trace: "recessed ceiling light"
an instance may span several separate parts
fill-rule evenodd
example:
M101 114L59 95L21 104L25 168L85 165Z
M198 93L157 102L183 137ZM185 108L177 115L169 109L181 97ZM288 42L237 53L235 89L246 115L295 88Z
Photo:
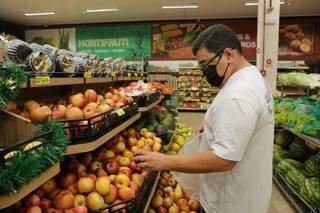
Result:
M49 15L53 15L56 13L54 12L38 12L36 13L26 13L23 15L28 16L42 16Z
M119 11L119 9L117 8L109 8L105 9L88 9L84 11L88 13L103 12L108 12Z
M162 6L162 9L191 9L198 8L198 4L190 3L192 4L184 4L170 5L166 5Z
M247 2L246 1L245 6L256 6L260 3L256 2ZM285 4L285 2L284 1L280 1L280 4Z

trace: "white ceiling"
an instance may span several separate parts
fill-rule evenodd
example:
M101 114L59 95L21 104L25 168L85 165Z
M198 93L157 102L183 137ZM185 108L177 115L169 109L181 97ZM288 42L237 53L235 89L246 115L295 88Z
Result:
M196 9L177 9L165 10L160 7L165 4L171 4L186 2L186 0L0 0L0 20L2 20L28 26L41 25L71 24L84 23L105 22L128 21L168 20L183 19L203 19L226 18L257 17L257 6L244 6L244 2L253 2L257 0L190 0L187 2L198 2L200 8ZM281 6L281 16L305 16L320 15L320 0L285 0L286 4ZM119 8L118 12L87 13L82 12L86 9L100 9L103 8ZM38 12L44 12L47 11L53 11L57 14L49 16L40 16L26 17L23 13Z

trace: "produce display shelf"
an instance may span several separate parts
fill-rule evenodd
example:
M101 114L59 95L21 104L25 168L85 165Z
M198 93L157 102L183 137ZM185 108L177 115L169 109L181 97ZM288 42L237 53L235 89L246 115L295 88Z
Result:
M174 71L170 72L148 72L148 74L152 74L153 76L153 74L162 75L176 75L179 73L177 72Z
M0 209L3 209L10 206L14 204L29 194L47 181L56 175L60 172L60 165L61 164L57 163L51 167L46 171L41 174L40 175L40 176L32 181L24 187L17 193L15 194L11 194L4 196L0 196Z
M50 82L49 80L48 84L37 84L36 82L36 78L33 77L29 79L29 86L30 88L43 87L60 86L69 85L73 85L84 84L84 78L79 77L73 78L67 77L69 78L57 77L50 77Z
M145 107L139 107L138 110L140 112L145 112L150 110L157 105L162 101L163 97L161 96L158 100L149 105Z
M202 74L184 74L180 73L177 75L182 76L202 76Z
M308 96L308 93L304 93L290 92L283 92L282 95L285 96Z
M148 208L151 202L153 196L155 192L158 182L158 181L160 177L161 172L158 172L157 176L151 191L150 192L146 192L146 196L148 196L148 199L146 203L144 208L143 213L147 213Z
M195 108L178 108L179 111L193 111L204 112L208 110L209 109Z
M278 186L281 191L290 202L297 212L302 213L316 213L319 212L314 209L306 202L304 200L291 186L287 183L279 172L273 167L273 180L277 186Z
M64 155L68 155L80 153L89 152L94 150L105 143L123 130L125 129L140 118L141 117L141 113L138 113L132 117L106 134L102 136L96 140L91 142L86 143L82 143L73 145L69 145L66 149Z
M320 140L316 138L309 136L306 135L296 131L293 129L289 127L282 125L281 127L286 130L290 132L304 140L311 145L316 147L320 148Z
M85 78L85 84L89 84L102 83L107 83L112 82L114 81L112 77L95 77L93 78Z
M180 66L179 69L200 69L200 67L186 67Z

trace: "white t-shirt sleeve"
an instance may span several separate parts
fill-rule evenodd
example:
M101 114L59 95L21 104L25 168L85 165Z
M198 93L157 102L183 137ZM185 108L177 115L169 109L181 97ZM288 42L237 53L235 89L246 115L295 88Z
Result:
M252 136L253 132L255 128L258 117L258 113L256 107L254 107L247 101L235 98L233 98L222 102L214 111L214 115L212 115L213 123L212 130L214 141L208 141L209 145L216 155L226 160L239 161L241 160L246 150L248 144Z

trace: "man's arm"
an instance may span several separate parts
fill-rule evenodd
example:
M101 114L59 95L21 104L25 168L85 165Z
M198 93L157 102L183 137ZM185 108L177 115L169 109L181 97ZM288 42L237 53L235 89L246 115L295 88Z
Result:
M228 171L232 169L235 165L237 161L232 161L223 159L215 155L213 151L210 151L193 154L187 155L166 155L154 152L149 152L144 150L140 150L135 153L136 155L134 161L142 162L137 165L144 169L160 171L165 170L175 171L189 173L200 173L221 172Z

